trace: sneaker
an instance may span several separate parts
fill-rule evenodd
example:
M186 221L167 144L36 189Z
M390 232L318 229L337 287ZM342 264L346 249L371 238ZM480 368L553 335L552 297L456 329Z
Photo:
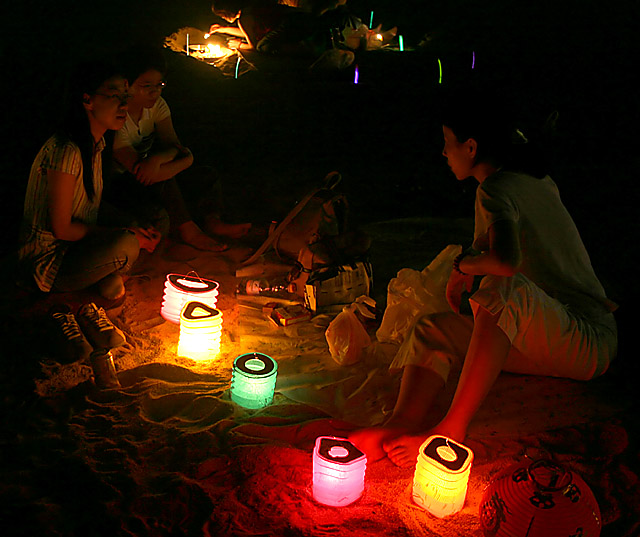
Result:
M87 303L80 307L77 313L77 320L82 330L92 344L94 348L109 349L121 346L126 342L124 333L111 322L107 316L104 308L98 307L93 303Z
M71 363L86 360L93 350L93 348L81 330L75 317L71 311L68 305L62 304L53 307L49 312L49 316L54 326L53 330L54 338L54 348L59 351L60 357L65 363Z

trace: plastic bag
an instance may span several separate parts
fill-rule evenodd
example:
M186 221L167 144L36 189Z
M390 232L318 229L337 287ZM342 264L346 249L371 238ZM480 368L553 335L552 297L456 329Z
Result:
M370 337L355 312L358 311L366 317L370 317L370 310L366 307L368 302L372 300L367 297L360 297L353 303L344 307L342 311L333 319L326 330L325 335L331 355L336 362L341 365L351 365L359 361L362 355L363 350L371 343Z
M422 272L407 268L400 270L395 278L390 281L388 286L387 303L381 324L376 333L377 340L384 343L402 343L408 331L418 317L426 314L452 311L446 297L446 287L452 268L454 258L463 251L460 245L448 245Z

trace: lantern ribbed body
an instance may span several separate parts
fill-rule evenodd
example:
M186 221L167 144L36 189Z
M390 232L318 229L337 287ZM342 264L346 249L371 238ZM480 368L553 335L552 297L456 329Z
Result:
M480 523L485 537L510 537L516 535L526 535L530 537L562 537L576 535L583 537L600 537L602 521L598 504L591 490L581 477L551 461L542 460L533 462L529 461L512 465L498 474L485 489L479 508Z
M180 316L180 331L177 354L195 360L209 360L214 358L219 354L223 316L221 311L200 302L190 301L185 304Z
M412 495L414 502L422 507L432 514L440 518L456 513L463 507L465 501L473 454L468 448L448 438L441 436L431 436L421 445L414 474Z
M237 357L234 361L231 386L231 399L241 406L251 409L257 409L269 405L273 400L277 374L277 364L275 360L267 355L259 353L248 353Z
M366 469L366 456L346 439L333 437L317 437L313 454L313 498L318 502L326 505L338 507L349 505L359 499L364 489L364 480Z
M216 308L219 291L218 290L219 284L214 281L186 275L172 274L168 274L164 286L164 292L160 315L166 320L175 324L180 324L180 315L186 303L190 301L197 301L206 304L212 308Z

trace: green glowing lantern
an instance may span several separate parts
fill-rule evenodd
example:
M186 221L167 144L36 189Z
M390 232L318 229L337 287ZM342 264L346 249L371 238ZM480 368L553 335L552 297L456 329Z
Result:
M231 400L241 406L251 409L257 409L269 405L273 399L277 374L277 362L269 356L261 353L248 353L237 357L234 362L233 367L231 387Z

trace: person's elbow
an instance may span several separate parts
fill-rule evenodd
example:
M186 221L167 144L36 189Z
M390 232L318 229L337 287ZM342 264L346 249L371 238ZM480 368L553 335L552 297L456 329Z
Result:
M520 271L520 267L522 263L522 256L519 251L515 251L499 256L497 260L495 273L500 276L511 277Z
M64 241L68 241L72 240L71 226L67 224L52 222L52 227L51 231L55 239Z

